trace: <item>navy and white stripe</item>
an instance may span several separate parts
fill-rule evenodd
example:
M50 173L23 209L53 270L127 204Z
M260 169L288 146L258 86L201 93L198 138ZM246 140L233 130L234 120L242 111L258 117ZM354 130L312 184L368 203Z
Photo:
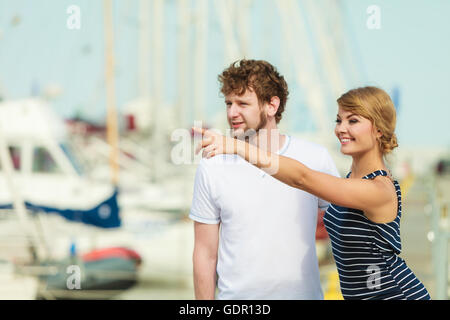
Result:
M344 299L402 299L409 300L430 299L427 290L408 267L403 259L398 256L401 252L400 225L401 212L402 208L401 201L401 191L398 182L393 181L398 199L398 208L397 215L394 221L383 224L375 223L366 218L363 211L330 204L324 216L324 223L331 241L333 254L339 275L341 291ZM371 180L377 176L387 176L387 172L383 170L378 170L362 178Z

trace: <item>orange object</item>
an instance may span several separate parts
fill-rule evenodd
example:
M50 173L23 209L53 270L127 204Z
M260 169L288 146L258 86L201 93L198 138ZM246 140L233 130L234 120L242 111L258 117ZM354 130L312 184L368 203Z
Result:
M329 238L327 237L329 237L324 225L323 219L325 212L326 211L318 210L318 214L316 232L316 240L324 240Z

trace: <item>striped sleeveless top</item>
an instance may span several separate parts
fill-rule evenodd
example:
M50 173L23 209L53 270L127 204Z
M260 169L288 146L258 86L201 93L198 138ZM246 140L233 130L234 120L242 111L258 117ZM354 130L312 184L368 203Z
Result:
M398 256L401 251L400 228L401 208L401 191L398 182L394 181L396 191L398 199L398 208L397 215L394 221L382 224L372 222L365 217L363 211L330 204L323 218L325 226L331 240L332 250L339 276L341 291L344 299L380 299L384 300L393 299L416 300L431 299L427 290L408 267L403 259ZM362 178L371 180L377 176L388 176L387 172L383 170L378 170Z

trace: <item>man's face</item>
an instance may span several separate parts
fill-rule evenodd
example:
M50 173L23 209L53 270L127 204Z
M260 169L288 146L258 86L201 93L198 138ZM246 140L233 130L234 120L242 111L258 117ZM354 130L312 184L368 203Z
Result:
M233 93L231 93L225 96L225 101L227 108L227 119L231 129L232 129L232 136L239 138L243 138L251 135L249 130L256 132L265 127L267 123L267 116L264 108L260 106L256 93L251 89L247 89L244 94L239 96Z

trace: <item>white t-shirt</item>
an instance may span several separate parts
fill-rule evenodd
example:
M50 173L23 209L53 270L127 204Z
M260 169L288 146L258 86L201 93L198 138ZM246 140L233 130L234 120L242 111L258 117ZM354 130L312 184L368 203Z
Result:
M209 159L203 158L198 166L195 179L193 199L189 217L198 222L209 224L221 224L220 229L217 268L219 293L217 299L248 299L323 299L315 243L318 207L325 209L329 204L315 196L282 183L236 155L218 155ZM285 143L278 153L297 160L312 169L337 176L339 175L334 163L326 149L320 145L287 136Z

